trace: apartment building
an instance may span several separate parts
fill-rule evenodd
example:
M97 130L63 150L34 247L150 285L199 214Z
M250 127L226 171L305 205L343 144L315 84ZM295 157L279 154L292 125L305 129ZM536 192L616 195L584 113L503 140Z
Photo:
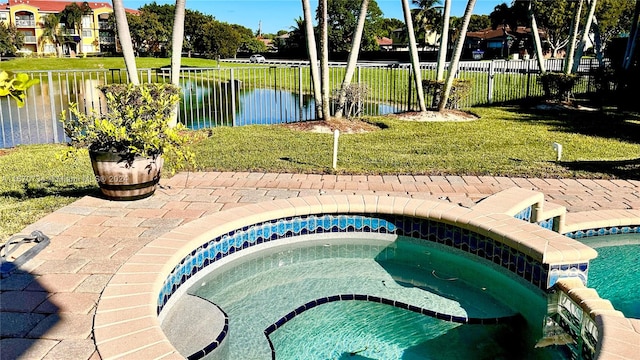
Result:
M27 54L56 55L56 45L48 39L43 37L43 19L49 14L60 14L66 6L75 2L71 1L49 0L45 1L37 0L8 0L8 3L0 2L0 21L7 25L12 24L25 36L24 46L20 51ZM60 24L59 34L60 44L60 49L65 56L74 56L81 53L88 54L115 52L116 46L116 41L114 29L107 21L113 10L110 2L85 2L91 9L91 14L84 15L82 19L82 29L80 33L75 29L66 29L64 24ZM84 2L76 2L77 5L82 6Z

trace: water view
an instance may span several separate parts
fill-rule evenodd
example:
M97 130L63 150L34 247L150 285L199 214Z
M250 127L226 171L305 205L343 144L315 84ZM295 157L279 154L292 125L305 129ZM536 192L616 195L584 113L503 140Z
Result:
M249 87L240 82L233 83L210 80L191 80L187 79L182 82L182 93L179 116L180 121L191 129L209 128L219 126L237 126L257 124L275 124L311 120L315 118L315 101L311 95L290 90ZM18 108L14 102L4 98L0 98L0 149L23 144L64 142L64 133L59 121L61 112L68 108L69 103L78 103L80 108L86 111L100 111L104 106L104 96L97 90L97 86L105 83L105 79L68 77L63 79L42 77L39 84L30 89L26 104L23 108ZM360 110L365 115L381 115L400 111L396 106L369 102L358 105Z

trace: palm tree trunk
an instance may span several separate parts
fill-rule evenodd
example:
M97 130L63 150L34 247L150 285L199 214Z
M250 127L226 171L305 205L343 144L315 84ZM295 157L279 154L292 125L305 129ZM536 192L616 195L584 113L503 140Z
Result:
M579 29L580 17L582 8L583 0L579 0L574 6L574 15L571 26L571 36L569 41L567 45L567 50L565 55L564 70L564 74L570 74L573 67L573 63L575 52L576 43L578 35Z
M138 77L134 51L132 43L127 20L124 6L122 0L114 0L112 1L116 22L117 32L120 43L122 49L129 80L132 84L136 85L140 84Z
M317 48L313 26L313 18L312 18L309 0L302 0L302 4L304 16L306 40L307 48L309 56L310 64L311 78L313 86L314 98L316 106L316 117L319 119L323 118L322 113L321 79L319 73Z
M530 24L536 55L538 66L541 74L546 73L545 61L542 49L542 46L540 37L534 12L532 6L533 1L530 0L528 6L528 12L530 20Z
M425 112L426 108L420 70L419 58L412 19L410 10L408 0L401 0L404 14L405 21L409 38L410 51L411 59L418 99L418 103L420 111Z
M635 49L637 41L639 29L638 23L640 16L640 0L636 0L636 4L632 18L632 22L628 40L622 65L624 70L628 70L632 62L633 56Z
M455 47L454 53L452 57L448 74L444 89L441 95L438 111L443 112L449 99L454 80L458 71L459 63L463 48L467 30L476 0L468 0L463 19L463 21Z
M330 101L329 103L330 95L329 72L329 63L328 33L328 23L327 0L320 0L320 5L321 20L320 18L321 36L320 44L321 50L321 75L322 115L322 119L327 120L330 118Z
M347 88L351 83L356 67L366 18L369 0L363 0L360 11L357 27L355 32L351 50L349 54L347 66L338 101L338 106L335 113L335 118L342 118L344 109L346 104L346 92Z
M441 33L438 55L437 69L436 74L436 80L441 82L444 78L444 70L446 62L446 58L448 50L448 46L449 38L448 40L449 30L450 16L451 0L444 0L443 21L443 27Z
M181 66L181 58L184 34L185 10L186 0L176 0L172 41L171 77L171 83L174 85L179 87L180 72ZM169 126L174 128L177 124L178 114L178 105L177 103L172 111L170 120L169 121Z
M597 19L598 18L594 16L593 22L594 32L594 38L593 42L594 42L596 58L600 67L604 67L605 66L604 61L604 57L602 45L602 41L600 29Z
M592 23L595 16L595 12L597 0L590 0L590 5L589 10L585 24L581 35L581 39L577 47L573 63L571 72L576 73L580 64L580 61L584 51L586 44L589 39L589 34Z

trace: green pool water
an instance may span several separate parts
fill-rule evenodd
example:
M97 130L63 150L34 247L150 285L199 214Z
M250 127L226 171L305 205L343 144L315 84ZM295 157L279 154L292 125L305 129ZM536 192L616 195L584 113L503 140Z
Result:
M640 234L625 234L581 239L584 243L596 249L598 257L590 262L588 282L588 286L596 289L601 298L610 300L615 309L619 310L627 317L640 318Z
M534 348L542 333L542 321L546 312L546 300L542 292L524 283L495 265L457 250L414 239L400 238L394 242L360 239L321 240L321 242L299 243L265 250L234 262L214 271L188 291L193 294L210 300L226 312L229 318L228 350L230 359L271 359L271 346L279 359L565 359L567 355L555 348ZM294 309L316 299L337 294L367 294L403 302L442 313L479 318L516 317L511 323L495 325L473 325L448 322L389 305L366 301L339 301L318 305L296 316L266 337L263 331Z

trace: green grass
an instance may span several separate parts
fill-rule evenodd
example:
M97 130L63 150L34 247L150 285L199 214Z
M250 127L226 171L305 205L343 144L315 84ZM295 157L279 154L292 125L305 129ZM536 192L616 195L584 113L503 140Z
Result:
M470 122L410 122L382 117L372 117L367 120L381 125L384 129L364 134L342 134L339 142L338 173L361 174L434 174L489 175L533 177L575 177L598 178L638 176L638 169L619 169L620 164L607 164L615 160L631 160L640 158L640 145L628 136L640 130L640 123L636 120L624 120L586 114L565 114L557 119L534 113L526 114L512 108L474 108L474 112L481 116L481 120ZM332 173L332 134L303 133L280 126L247 126L238 128L216 128L209 139L197 143L194 147L201 169L231 171L247 170L293 172ZM556 163L552 142L562 143L564 149L562 163ZM581 163L591 163L589 168L581 168ZM611 121L617 121L616 127L610 127Z
M56 159L56 154L60 153L64 147L60 145L30 145L0 151L0 243L7 239L10 235L21 231L24 227L49 213L74 201L80 197L97 191L97 187L88 158L80 158L75 162L62 163Z
M370 117L365 120L380 126L380 130L362 134L344 134L340 136L337 171L332 170L332 135L297 131L278 125L266 126L222 127L201 131L190 146L197 154L198 170L290 172L301 173L473 175L567 178L617 178L640 179L640 140L634 135L640 133L640 117L636 114L563 110L545 111L530 111L515 107L472 108L481 119L470 122L408 122L389 117ZM69 164L55 159L64 147L60 145L31 145L0 151L0 242L47 214L83 196L98 191L87 156ZM562 143L564 149L562 161L556 163L552 142ZM172 169L168 163L167 174Z
M124 59L121 57L88 57L86 58L15 58L8 61L2 61L2 69L8 71L33 71L56 70L67 70L71 69L78 70L86 69L90 70L103 69L125 69ZM171 62L170 58L137 57L136 62L139 69L156 68L166 66L170 66ZM214 60L195 58L182 58L181 62L182 66L193 67L218 67L218 62ZM221 62L220 67L228 67L247 66L247 64L234 64Z

